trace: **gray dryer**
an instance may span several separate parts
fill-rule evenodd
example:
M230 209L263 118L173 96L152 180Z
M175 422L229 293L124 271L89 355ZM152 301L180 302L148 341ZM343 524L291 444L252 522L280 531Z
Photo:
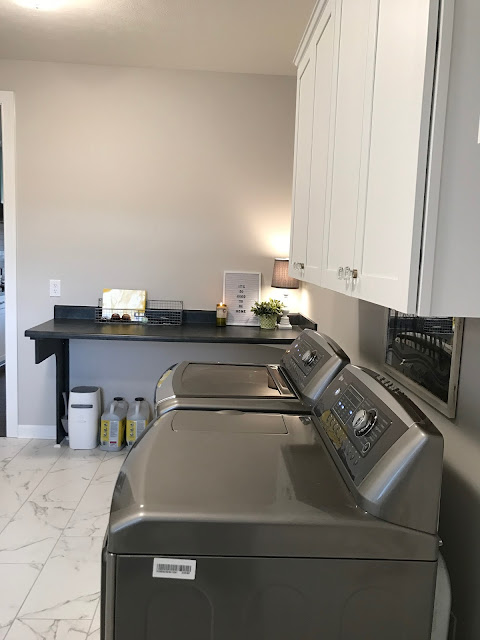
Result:
M437 529L444 443L440 434L420 411L399 392L385 387L372 373L349 365L337 375L310 416L204 411L173 411L157 419L129 454L121 470L114 493L102 562L102 639L109 640L430 640L439 548Z

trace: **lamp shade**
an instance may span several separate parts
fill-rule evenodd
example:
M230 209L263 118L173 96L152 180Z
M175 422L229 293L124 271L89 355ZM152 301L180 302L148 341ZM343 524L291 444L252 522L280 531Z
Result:
M289 258L281 258L279 259L275 259L274 264L273 274L271 286L275 288L292 289L299 289L299 281L288 274L289 262Z

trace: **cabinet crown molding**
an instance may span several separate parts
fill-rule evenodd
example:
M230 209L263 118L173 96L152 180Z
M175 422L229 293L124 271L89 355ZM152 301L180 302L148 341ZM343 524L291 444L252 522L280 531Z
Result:
M317 3L308 23L295 55L294 59L294 63L297 67L299 63L310 43L319 21L327 5L327 0L319 0Z

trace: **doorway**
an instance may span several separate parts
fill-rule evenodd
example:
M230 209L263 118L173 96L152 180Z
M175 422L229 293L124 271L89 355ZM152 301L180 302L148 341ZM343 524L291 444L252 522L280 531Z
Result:
M17 437L18 431L17 332L16 265L16 202L15 149L15 113L13 92L0 92L0 288L0 436Z

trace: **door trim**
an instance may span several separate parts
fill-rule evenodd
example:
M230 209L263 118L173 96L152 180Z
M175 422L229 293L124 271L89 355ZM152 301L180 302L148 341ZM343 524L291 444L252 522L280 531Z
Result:
M8 437L18 437L18 347L17 304L17 242L16 219L16 186L15 109L14 93L9 91L0 91L0 103L2 118L2 147L4 190L5 267L8 283L5 293L5 350L7 366L6 371L6 432Z

